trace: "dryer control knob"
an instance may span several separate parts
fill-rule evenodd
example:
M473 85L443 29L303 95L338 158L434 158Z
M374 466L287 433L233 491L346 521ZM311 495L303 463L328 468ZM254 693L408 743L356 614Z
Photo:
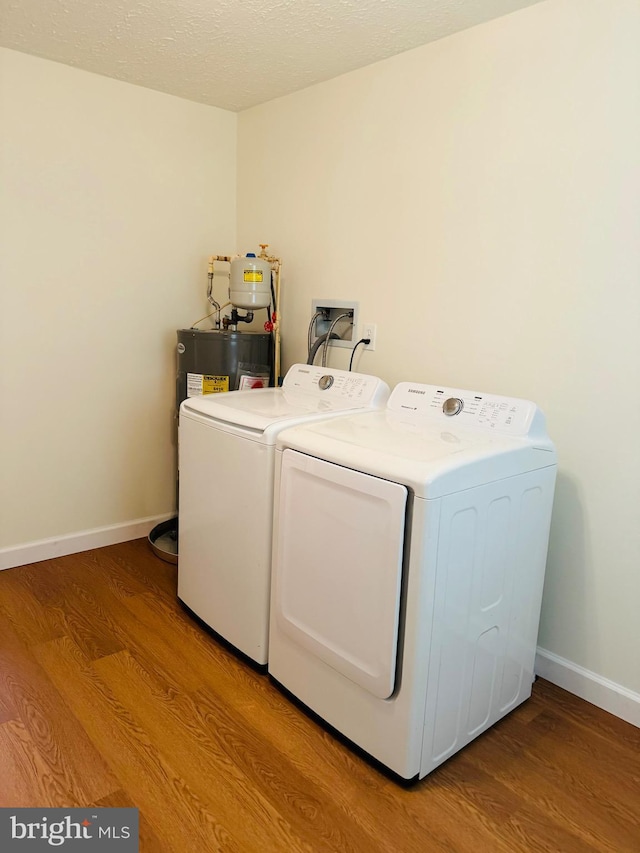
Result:
M334 381L334 377L329 374L324 374L318 381L319 388L322 390L327 390L333 385Z
M452 398L454 397L446 399L442 407L443 413L447 416L453 416L459 414L462 410L464 406L463 400L459 398Z

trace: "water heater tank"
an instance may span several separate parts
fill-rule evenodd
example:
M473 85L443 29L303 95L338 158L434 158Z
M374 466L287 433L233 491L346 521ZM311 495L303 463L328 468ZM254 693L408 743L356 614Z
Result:
M191 329L177 330L177 341L176 409L189 396L243 389L252 386L242 379L264 375L268 383L272 360L272 344L271 335L267 333Z
M235 307L251 311L256 309L269 307L271 300L271 264L249 253L246 257L234 259L230 265L230 280L229 297L231 302Z

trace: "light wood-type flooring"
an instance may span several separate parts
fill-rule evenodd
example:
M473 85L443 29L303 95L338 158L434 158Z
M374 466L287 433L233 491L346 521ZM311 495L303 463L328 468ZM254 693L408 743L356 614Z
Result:
M518 853L522 851L640 853L640 730L539 679L530 700L414 787L404 789L369 765L291 704L266 677L253 670L220 645L185 613L176 598L176 567L157 559L144 539L0 572L0 806L134 806L140 808L141 853L298 853L446 853Z

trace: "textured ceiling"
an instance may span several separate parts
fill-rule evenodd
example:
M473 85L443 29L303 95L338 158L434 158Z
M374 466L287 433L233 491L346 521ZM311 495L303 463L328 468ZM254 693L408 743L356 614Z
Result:
M138 85L229 110L241 110L388 57L530 5L540 0L108 0L104 3L81 0L0 0L0 45Z

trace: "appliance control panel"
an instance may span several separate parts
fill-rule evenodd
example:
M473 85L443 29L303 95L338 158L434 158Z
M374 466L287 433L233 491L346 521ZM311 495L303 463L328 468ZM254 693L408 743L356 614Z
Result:
M283 389L286 391L319 397L327 401L339 401L341 405L352 403L356 406L384 405L389 395L389 389L386 383L374 376L320 366L295 364L288 370L283 382Z
M407 415L432 419L450 427L467 427L516 436L530 435L534 427L544 427L543 415L534 403L526 400L440 386L403 382L396 386L388 401L387 410Z

